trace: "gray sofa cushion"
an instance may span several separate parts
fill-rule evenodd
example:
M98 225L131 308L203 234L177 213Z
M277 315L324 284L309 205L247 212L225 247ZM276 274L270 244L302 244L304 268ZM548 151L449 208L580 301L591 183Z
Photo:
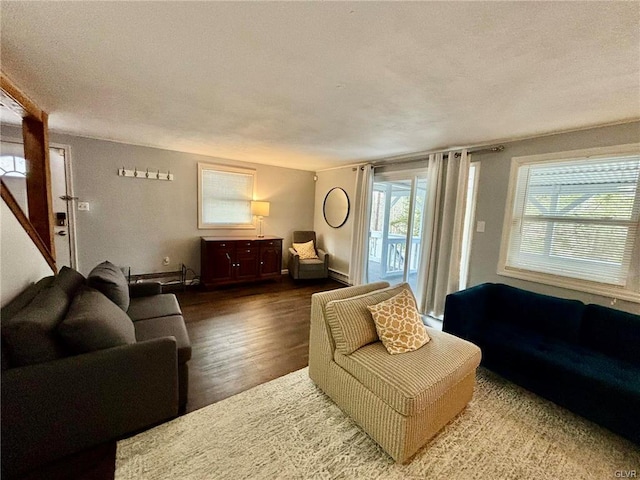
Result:
M30 303L41 290L50 286L56 278L52 275L42 278L37 282L29 286L19 294L5 306L0 310L0 318L3 324L7 320L11 318Z
M2 329L3 346L7 346L9 365L13 367L29 365L50 361L65 356L65 350L56 338L56 328L63 318L69 306L70 301L64 291L54 284L41 290L29 304L9 319L3 322Z
M179 304L174 294L161 294L152 296L132 298L127 313L131 319L135 322L142 320L159 317L182 314Z
M117 266L108 261L105 261L98 265L89 273L88 280L88 285L104 294L108 298L117 305L125 312L128 310L130 301L128 283L124 274Z
M171 336L176 339L178 351L178 364L186 363L191 357L192 351L189 337L182 316L178 315L168 316L169 317L154 318L138 321L134 323L135 329L135 333L137 341L142 341Z
M86 283L86 280L84 276L75 270L65 266L63 266L53 280L53 284L59 286L67 295L72 300L80 287Z
M128 316L102 293L89 287L83 287L75 297L66 316L59 326L58 331L60 336L69 349L75 353L82 353L119 346L136 342L134 326Z

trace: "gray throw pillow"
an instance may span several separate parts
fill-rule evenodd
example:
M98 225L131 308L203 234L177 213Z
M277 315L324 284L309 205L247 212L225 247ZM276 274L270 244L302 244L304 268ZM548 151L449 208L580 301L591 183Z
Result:
M71 300L73 298L80 287L86 283L86 280L84 276L75 270L65 266L63 266L54 279L53 284L59 286L67 295Z
M30 303L2 325L2 333L3 347L7 347L9 364L13 367L29 365L50 361L65 356L65 350L58 340L56 334L56 329L67 311L70 302L65 292L56 285L52 285L40 291Z
M0 310L0 317L3 324L24 308L29 305L39 292L51 285L56 278L52 275L50 276L44 277L34 284L30 285L26 288L5 306Z
M105 261L98 265L89 273L88 280L88 285L104 294L108 298L117 305L125 312L127 311L130 303L130 298L129 294L128 283L124 274L117 266L108 261Z
M136 343L134 326L128 315L100 292L86 286L81 288L73 300L66 316L58 327L58 332L62 340L71 351L79 354L129 344Z

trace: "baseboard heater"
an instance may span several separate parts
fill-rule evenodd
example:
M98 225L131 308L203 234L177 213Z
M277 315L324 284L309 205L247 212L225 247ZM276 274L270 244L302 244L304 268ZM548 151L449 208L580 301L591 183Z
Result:
M351 285L349 281L349 275L339 271L330 268L329 271L329 278L330 278L346 285Z

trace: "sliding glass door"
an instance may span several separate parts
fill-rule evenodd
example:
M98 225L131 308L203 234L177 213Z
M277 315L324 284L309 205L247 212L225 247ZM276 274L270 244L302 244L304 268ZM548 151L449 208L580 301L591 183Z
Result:
M417 292L424 219L424 211L426 199L426 172L400 172L376 173L373 185L369 234L369 254L367 268L367 278L369 282L384 280L394 283L405 281L410 284L414 292Z

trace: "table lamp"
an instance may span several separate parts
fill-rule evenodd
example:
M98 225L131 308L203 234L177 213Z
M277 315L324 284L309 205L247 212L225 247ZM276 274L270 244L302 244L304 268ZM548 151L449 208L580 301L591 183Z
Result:
M251 201L251 214L257 216L259 221L259 232L257 236L258 238L262 238L265 236L262 232L262 227L263 217L269 216L270 203L266 201Z

